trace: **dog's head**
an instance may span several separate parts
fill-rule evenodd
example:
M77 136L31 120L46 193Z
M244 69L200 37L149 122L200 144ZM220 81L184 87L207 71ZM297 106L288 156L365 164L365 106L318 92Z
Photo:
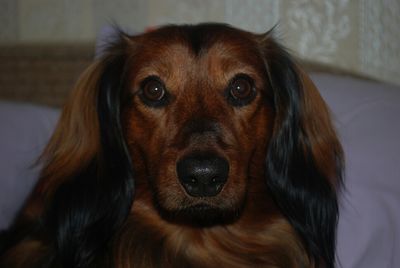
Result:
M245 203L246 194L251 186L259 187L250 183L251 175L258 180L263 176L266 150L273 123L274 113L271 87L267 78L267 70L261 52L261 44L253 35L220 25L201 25L203 26L168 27L128 40L133 43L126 48L126 53L133 55L127 63L128 67L124 87L126 104L122 111L122 123L127 144L131 153L136 177L138 199L151 192L155 203L163 215L171 220L177 220L212 224L227 220L239 215Z
M65 109L55 134L46 151L48 162L42 176L41 191L51 192L63 184L70 185L63 190L58 202L61 207L69 206L67 192L78 187L69 203L87 202L87 212L94 214L72 228L83 228L97 220L104 224L95 225L109 238L131 211L132 203L141 202L154 207L165 220L181 224L213 225L235 222L248 209L262 213L264 205L259 203L271 201L289 221L302 239L309 254L328 263L333 263L337 212L336 189L340 181L342 165L341 148L330 121L326 106L308 77L269 33L258 35L217 24L205 24L194 26L170 26L137 36L120 35L118 40L82 77ZM84 195L94 194L93 201Z

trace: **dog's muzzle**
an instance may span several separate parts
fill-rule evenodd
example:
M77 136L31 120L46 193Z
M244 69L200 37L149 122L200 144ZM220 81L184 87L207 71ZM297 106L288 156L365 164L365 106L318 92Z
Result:
M209 197L216 196L222 189L227 180L229 172L229 164L227 160L217 155L208 153L206 154L196 153L184 157L177 162L177 172L179 180L185 190L190 196L197 197Z

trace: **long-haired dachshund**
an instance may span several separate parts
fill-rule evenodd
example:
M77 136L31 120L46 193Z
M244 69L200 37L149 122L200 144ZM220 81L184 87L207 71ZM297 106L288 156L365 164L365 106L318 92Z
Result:
M341 146L333 129L326 106L310 79L273 37L271 33L257 35L220 24L202 24L193 26L167 26L141 35L131 36L121 33L117 41L109 47L104 56L89 67L80 79L64 109L57 127L42 157L43 165L40 180L11 228L2 235L0 266L5 267L226 267L278 267L282 268L335 267L335 240L338 215L337 193L341 184L343 158Z

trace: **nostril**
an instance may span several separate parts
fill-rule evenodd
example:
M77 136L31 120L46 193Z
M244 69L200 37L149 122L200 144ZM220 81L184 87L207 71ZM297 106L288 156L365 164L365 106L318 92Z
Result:
M229 164L224 158L211 154L192 154L178 161L177 166L177 170L178 178L188 194L192 196L213 196L218 194L222 190L223 186L227 180L229 171Z

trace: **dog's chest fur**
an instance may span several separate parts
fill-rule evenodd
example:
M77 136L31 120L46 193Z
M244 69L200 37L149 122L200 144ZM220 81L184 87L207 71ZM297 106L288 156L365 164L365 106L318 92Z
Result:
M136 216L129 219L115 241L116 245L114 255L118 267L137 267L141 268L162 267L254 267L308 268L312 267L298 238L289 224L282 219L278 219L273 223L264 223L260 222L256 225L242 225L240 221L232 225L201 228L177 226L157 220L152 217L140 217Z

